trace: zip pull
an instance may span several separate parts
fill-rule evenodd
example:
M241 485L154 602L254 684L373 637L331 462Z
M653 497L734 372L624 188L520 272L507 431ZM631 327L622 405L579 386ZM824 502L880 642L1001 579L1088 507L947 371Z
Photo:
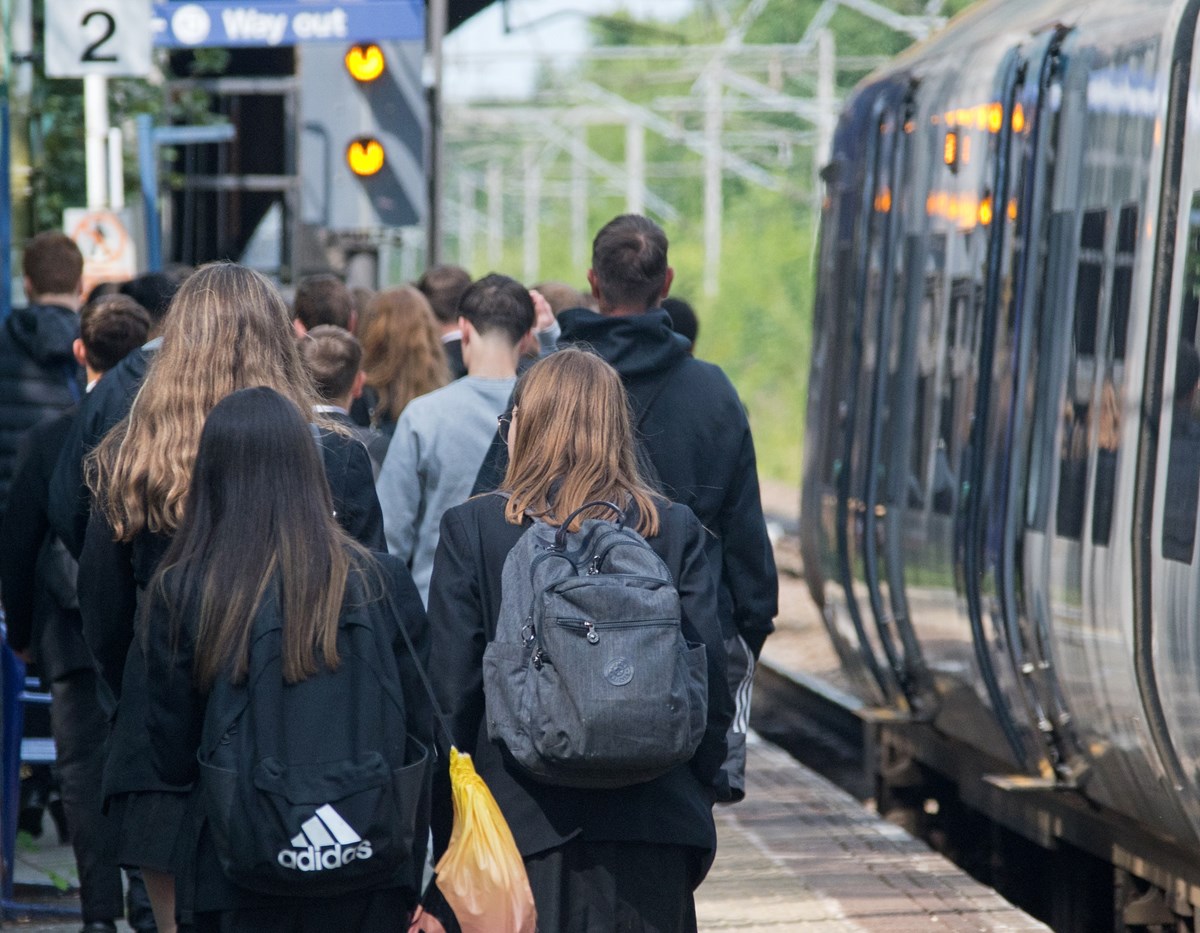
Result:
M601 554L597 554L592 557L586 572L587 575L598 575L600 572L600 565L602 558Z
M599 641L599 635L595 628L595 624L590 621L585 621L584 625L586 632L586 639L591 644L597 644Z

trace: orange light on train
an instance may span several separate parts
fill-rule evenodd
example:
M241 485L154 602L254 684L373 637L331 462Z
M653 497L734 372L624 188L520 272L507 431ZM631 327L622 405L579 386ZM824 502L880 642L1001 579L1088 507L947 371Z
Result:
M1018 205L1016 197L1009 200L1007 208L1007 215L1009 220L1016 222L1018 215Z
M366 83L375 80L384 72L386 64L382 49L374 43L363 45L355 45L348 50L344 58L345 67L351 76L357 81Z
M889 188L885 187L876 195L874 204L875 210L880 213L886 213L890 211L892 206L892 196Z
M361 177L369 177L378 173L383 167L385 160L384 148L379 141L372 137L361 137L352 141L346 150L346 162L352 172Z
M992 196L988 196L979 203L977 211L977 215L979 224L985 226L990 225L993 219L994 209Z
M1026 123L1024 110L1021 104L1017 103L1014 108L1012 116L1012 129L1014 133L1020 133L1025 129Z
M994 134L999 132L1003 125L1003 106L998 103L994 103L989 106L988 115L988 128L990 132Z
M967 135L962 137L959 146L959 162L964 165L970 164L971 148L971 137Z
M958 157L958 135L956 131L947 131L944 142L943 160L946 165L953 167L956 165Z

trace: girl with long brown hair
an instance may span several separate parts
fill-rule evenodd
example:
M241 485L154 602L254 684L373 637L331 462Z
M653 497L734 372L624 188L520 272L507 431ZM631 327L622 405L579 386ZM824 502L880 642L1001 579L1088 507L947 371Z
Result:
M450 717L457 747L471 754L508 820L526 865L541 928L567 933L589 929L587 917L610 917L612 929L696 930L693 893L711 862L716 842L711 801L729 796L720 771L733 704L726 687L724 649L717 613L715 583L705 553L705 531L689 509L658 496L639 473L627 398L618 374L596 354L567 348L542 359L519 381L507 430L510 459L500 492L481 496L445 513L430 586L429 613L433 645L431 666L440 704ZM577 789L538 783L489 739L484 710L482 663L486 644L495 637L505 559L534 517L557 526L585 502L608 500L625 509L627 524L639 531L665 563L679 591L684 637L707 648L709 693L706 735L692 760L651 781L615 789ZM451 817L448 790L434 785L434 853L447 846ZM585 511L571 526L587 517L610 518L605 510Z
M273 388L304 412L311 412L317 397L296 348L287 307L275 287L260 274L235 264L219 263L200 268L185 281L173 300L164 326L163 341L128 414L92 452L85 467L95 506L80 559L79 600L85 635L117 711L103 783L120 865L143 868L159 933L174 931L176 843L186 812L186 789L165 784L152 770L146 727L147 690L145 656L135 636L135 618L143 593L182 519L203 424L210 410L224 397L241 388L259 385ZM371 547L382 548L382 518L372 486L370 461L362 445L325 425L317 428L335 511L342 526Z
M406 285L384 290L373 297L367 307L368 324L362 334L363 368L366 374L365 398L371 426L382 431L390 438L401 412L412 399L446 385L450 380L450 373L432 309L424 295L414 287Z

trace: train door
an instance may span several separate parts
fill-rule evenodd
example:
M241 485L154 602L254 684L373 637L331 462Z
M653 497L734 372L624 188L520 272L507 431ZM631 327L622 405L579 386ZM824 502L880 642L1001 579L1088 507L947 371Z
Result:
M1200 46L1197 24L1200 2L1186 7L1174 50L1167 121L1161 131L1163 170L1154 281L1149 308L1145 385L1134 498L1133 590L1135 654L1139 688L1147 721L1170 778L1179 787L1195 828L1200 826L1200 616L1200 550L1196 543L1200 504L1200 286L1200 111L1192 82L1199 66L1193 59Z
M874 584L861 588L858 583L865 577L863 540L867 530L866 488L875 482L868 449L873 427L869 409L872 398L871 389L881 349L877 337L890 248L890 213L878 209L892 197L895 141L894 123L888 119L889 97L885 92L871 102L870 118L853 256L853 330L842 433L836 521L838 571L847 611L872 661L884 701L905 706L900 656L891 631L880 623L879 613L868 621L865 608L874 609L879 592Z
M1045 453L1033 443L1045 439L1045 423L1054 424L1053 417L1042 417L1039 431L1034 429L1038 413L1054 412L1055 378L1062 353L1062 307L1052 289L1062 258L1061 220L1047 222L1051 200L1062 85L1060 51L1066 30L1056 29L1039 38L1023 55L1010 112L1010 188L1007 202L995 211L1002 258L997 268L1004 286L997 298L997 361L993 380L997 400L991 414L988 444L995 476L986 483L995 490L985 515L983 603L993 628L1007 645L1011 677L1037 738L1030 753L1046 777L1070 778L1080 770L1078 746L1057 677L1040 589L1026 586L1024 519L1032 458ZM1044 578L1035 572L1034 579L1040 585Z

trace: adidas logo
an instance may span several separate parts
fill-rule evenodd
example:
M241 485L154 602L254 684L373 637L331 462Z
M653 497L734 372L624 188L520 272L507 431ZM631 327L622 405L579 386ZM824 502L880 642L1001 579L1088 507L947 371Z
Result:
M277 860L283 867L307 872L336 869L348 865L351 861L369 859L372 855L371 843L364 839L327 803L316 810L314 816L302 824L300 833L291 840L292 849L285 849L278 852Z

